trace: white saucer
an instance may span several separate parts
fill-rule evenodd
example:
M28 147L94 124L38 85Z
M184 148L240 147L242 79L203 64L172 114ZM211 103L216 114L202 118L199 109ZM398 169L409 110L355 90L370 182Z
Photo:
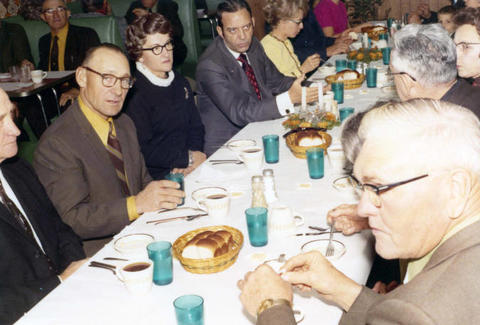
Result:
M142 256L148 253L147 252L146 248L148 244L155 241L155 239L152 235L144 233L140 233L136 234L131 234L120 237L114 241L114 249L120 253L124 255L133 256Z
M307 242L300 248L304 252L308 252L314 250L318 251L325 256L329 240L328 238L322 238L324 239L319 239ZM338 259L344 255L346 251L346 247L343 243L337 240L333 239L332 242L334 249L334 254L326 258L333 260Z
M12 77L10 73L0 73L0 79L10 79Z

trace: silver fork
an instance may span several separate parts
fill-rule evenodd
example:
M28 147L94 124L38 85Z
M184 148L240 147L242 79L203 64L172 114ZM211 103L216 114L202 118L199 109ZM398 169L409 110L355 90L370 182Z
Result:
M334 254L334 245L333 247L332 241L334 230L334 224L332 224L330 228L329 240L328 243L325 256L328 257L333 256Z

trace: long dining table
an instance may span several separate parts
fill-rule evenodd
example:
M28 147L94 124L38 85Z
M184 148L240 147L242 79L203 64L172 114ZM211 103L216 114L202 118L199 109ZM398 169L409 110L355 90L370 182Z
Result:
M191 221L179 220L155 225L146 222L160 217L155 213L147 213L122 230L114 239L128 234L145 233L153 235L155 239L173 242L187 232L202 227L216 225L227 225L241 231L245 237L236 262L226 270L211 274L195 274L187 272L176 258L173 262L173 283L162 286L154 285L147 295L139 297L130 295L122 283L111 271L89 267L87 263L50 293L19 320L16 324L176 324L173 300L183 294L197 294L204 298L204 316L206 325L228 324L254 324L255 320L248 315L241 305L237 281L263 261L259 257L266 259L275 258L282 254L289 258L302 252L302 245L310 241L328 237L328 235L270 237L267 245L263 247L250 246L244 210L251 206L251 177L259 173L250 171L242 164L211 165L210 159L237 159L236 154L225 145L185 179L186 207L197 207L190 193L200 188L212 186L220 186L235 194L231 196L229 214L223 218L201 217ZM352 190L336 189L332 184L334 180L342 176L341 170L334 167L329 159L325 159L325 177L315 180L309 178L306 160L294 157L286 145L282 136L286 131L282 125L283 119L250 123L231 139L254 139L258 145L262 146L262 136L266 134L278 134L280 138L280 158L277 164L264 164L264 168L273 168L279 201L292 208L295 214L303 217L305 223L296 229L297 234L313 232L307 226L328 227L325 216L329 210L343 203L355 203L357 199ZM368 277L374 258L373 237L369 230L346 237L340 233L334 233L334 239L344 243L346 250L342 257L330 260L333 265L358 283L364 284ZM304 314L301 324L337 324L343 311L336 306L324 301L315 293L303 293L294 291L294 308ZM345 103L339 107L353 106L358 111L366 109L380 98L387 99L381 88L367 89L364 84L361 88L345 91ZM90 259L115 264L122 263L117 261L103 261L105 257L125 257L115 250L113 240ZM329 131L333 139L332 146L338 146L342 125ZM162 217L175 216L175 211L163 213ZM319 79L315 73L310 79Z

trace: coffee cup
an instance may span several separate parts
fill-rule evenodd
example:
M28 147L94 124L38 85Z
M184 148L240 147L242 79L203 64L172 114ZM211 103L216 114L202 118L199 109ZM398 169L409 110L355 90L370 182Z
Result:
M277 204L278 205L271 206L269 210L270 215L268 219L269 223L268 228L271 235L294 235L296 228L304 224L304 218L301 216L294 216L293 212L291 208L285 205Z
M40 70L34 70L29 74L31 74L31 78L34 83L38 83L42 82L43 79L46 78L46 77L48 73L44 71Z
M230 202L230 198L227 191L218 187L218 191L210 193L204 197L200 198L197 202L199 208L208 212L209 216L216 218L222 218L227 216L229 212Z
M342 148L338 148L330 147L328 151L329 160L331 167L335 173L345 173L345 172L344 168L347 161L344 152Z
M153 262L146 260L137 260L117 268L117 277L122 281L129 292L133 295L144 295L150 291L152 286L153 274Z
M249 146L251 147L246 147L240 152L239 156L240 160L244 162L245 166L250 170L255 171L260 171L263 165L263 150L261 147L257 146Z

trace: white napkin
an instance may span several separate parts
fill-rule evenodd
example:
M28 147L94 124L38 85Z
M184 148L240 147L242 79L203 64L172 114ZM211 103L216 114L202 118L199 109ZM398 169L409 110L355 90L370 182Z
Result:
M223 164L219 165L211 166L207 162L201 165L200 172L195 182L204 183L210 183L218 185L223 181L243 177L245 177L247 173L246 167L242 165L230 164Z

